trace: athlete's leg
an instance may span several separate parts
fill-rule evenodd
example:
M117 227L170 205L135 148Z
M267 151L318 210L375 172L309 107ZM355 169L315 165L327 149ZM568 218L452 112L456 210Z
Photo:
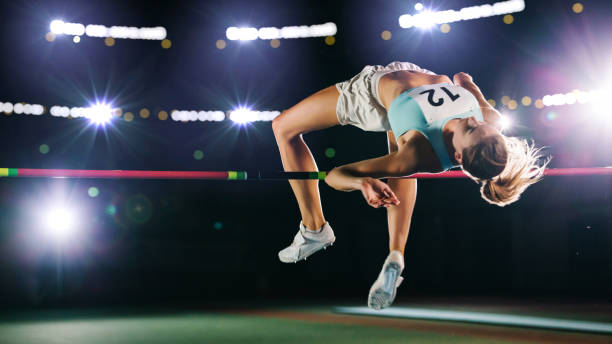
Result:
M389 179L388 184L400 201L399 205L387 208L388 225L389 235L389 247L390 251L400 251L403 255L409 231L412 215L416 200L417 186L417 179ZM388 138L389 152L397 151L397 142L391 130L387 132Z
M283 165L285 171L318 171L317 165L308 147L302 138L302 134L311 131L330 127L339 124L336 112L336 106L339 94L335 86L330 86L306 98L274 119L272 125L274 133L280 152ZM318 186L318 180L291 180L290 184L298 202L303 224L310 229L320 229L325 222L322 209Z
M399 205L387 208L389 237L389 246L390 252L385 261L378 277L370 289L368 297L368 307L375 309L381 309L390 306L395 299L397 288L404 278L400 277L404 267L404 250L408 236L411 219L416 199L416 179L389 179L388 184L400 201ZM397 143L392 132L388 130L388 136L389 152L398 151Z

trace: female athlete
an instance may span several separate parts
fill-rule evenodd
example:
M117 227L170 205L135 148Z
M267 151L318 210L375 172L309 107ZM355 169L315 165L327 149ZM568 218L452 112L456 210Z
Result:
M471 76L465 73L454 74L452 81L447 75L439 75L407 62L393 62L386 66L366 66L359 74L348 80L326 88L306 98L274 119L272 125L285 171L317 171L317 165L301 134L338 125L350 124L367 131L387 131L389 154L380 157L336 167L326 175L326 183L335 189L343 191L360 190L370 207L387 207L390 252L377 279L371 287L367 306L378 309L390 306L395 297L397 288L402 281L403 257L416 197L417 179L397 178L420 172L438 173L458 166L480 186L481 195L487 202L501 206L514 202L526 188L541 178L547 162L541 163L540 151L522 139L501 134L500 114L488 103ZM291 245L278 253L281 262L296 262L334 243L335 237L331 227L323 215L317 180L290 180L291 187L296 197L301 215L300 227ZM389 178L386 184L379 178Z

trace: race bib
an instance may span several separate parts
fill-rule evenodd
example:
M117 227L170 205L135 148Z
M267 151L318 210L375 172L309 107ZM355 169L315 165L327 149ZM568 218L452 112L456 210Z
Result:
M408 94L412 99L418 103L427 122L430 123L452 116L465 113L476 109L480 110L479 105L475 97L467 89L447 83L437 84L421 86L409 91ZM480 122L484 119L479 118ZM480 114L480 111L475 112Z

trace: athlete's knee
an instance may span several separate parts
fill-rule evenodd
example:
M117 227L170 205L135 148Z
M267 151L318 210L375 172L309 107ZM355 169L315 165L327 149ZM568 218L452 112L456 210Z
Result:
M281 135L283 127L285 112L284 110L282 113L273 119L272 123L272 127L274 135L278 138Z
M290 140L294 137L299 135L299 132L296 133L291 131L288 123L289 119L287 117L289 111L285 110L278 116L273 119L272 124L272 128L275 136L277 140L281 139L286 140Z

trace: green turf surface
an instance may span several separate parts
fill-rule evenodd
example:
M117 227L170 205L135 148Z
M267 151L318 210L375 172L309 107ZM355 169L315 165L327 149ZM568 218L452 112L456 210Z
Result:
M372 343L513 343L509 341L497 341L490 338L483 339L466 336L458 336L379 327L344 324L330 324L296 320L275 319L257 316L208 313L185 313L183 314L146 316L146 315L112 316L79 317L75 314L68 317L55 316L54 320L47 316L43 319L21 320L12 320L0 322L0 343L7 344L44 343L52 344L79 343L99 343L103 344L122 343L144 343L148 344L161 343L294 343L349 343L353 344Z

